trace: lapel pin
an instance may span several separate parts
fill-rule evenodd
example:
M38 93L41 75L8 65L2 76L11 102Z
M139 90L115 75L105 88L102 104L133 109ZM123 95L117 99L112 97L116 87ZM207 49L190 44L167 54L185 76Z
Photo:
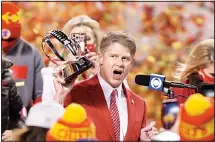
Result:
M133 98L131 101L132 104L134 104Z

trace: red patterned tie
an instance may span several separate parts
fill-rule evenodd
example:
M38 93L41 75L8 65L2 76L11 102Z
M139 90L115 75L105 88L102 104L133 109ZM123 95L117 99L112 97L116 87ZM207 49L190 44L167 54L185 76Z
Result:
M110 112L112 120L114 132L116 140L117 141L121 140L120 139L120 123L119 114L116 102L116 97L118 93L116 89L114 90L113 91L111 95L110 106Z

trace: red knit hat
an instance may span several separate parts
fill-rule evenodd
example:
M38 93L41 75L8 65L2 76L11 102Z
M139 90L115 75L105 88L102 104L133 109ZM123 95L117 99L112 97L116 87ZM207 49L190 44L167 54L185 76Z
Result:
M15 44L16 38L17 40L20 36L21 32L21 21L20 23L21 17L21 13L19 9L14 3L10 2L3 2L2 5L2 35L3 43L2 41L3 49L4 50L8 50L3 48L9 48Z
M214 140L214 98L208 98L198 93L190 96L182 107L181 110L180 122L179 127L179 134L181 138L182 141L191 141L189 140L196 141L201 141L201 140L205 141L209 141Z
M85 110L82 106L78 104L72 103L66 108L64 113L63 115L53 126L47 133L46 140L49 141L82 141L80 140L87 141L92 141L96 140L96 132L94 123L87 117L87 114Z

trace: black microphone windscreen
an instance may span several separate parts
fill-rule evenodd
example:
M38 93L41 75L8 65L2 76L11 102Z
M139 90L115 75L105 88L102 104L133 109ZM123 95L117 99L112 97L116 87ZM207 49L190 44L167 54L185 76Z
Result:
M198 92L204 95L205 96L211 96L213 94L214 97L214 91L215 87L214 89L214 84L210 84L202 82L202 83L199 84L198 88Z
M136 75L135 79L135 83L139 85L148 86L149 86L150 76L148 75Z

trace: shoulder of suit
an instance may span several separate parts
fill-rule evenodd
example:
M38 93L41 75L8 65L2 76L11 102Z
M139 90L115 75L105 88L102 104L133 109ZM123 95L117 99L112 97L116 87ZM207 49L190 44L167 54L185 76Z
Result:
M91 78L88 78L88 79L77 81L79 82L75 82L73 89L78 89L82 88L83 89L89 87Z

